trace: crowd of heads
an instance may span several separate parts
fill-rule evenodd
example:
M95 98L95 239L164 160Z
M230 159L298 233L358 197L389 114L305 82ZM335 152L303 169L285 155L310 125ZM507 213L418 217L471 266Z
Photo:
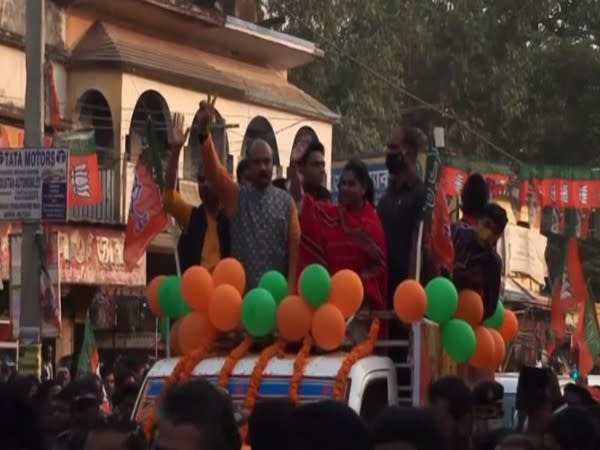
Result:
M575 385L567 385L562 396L555 398L550 383L538 391L546 392L545 401L528 394L519 406L530 426L520 422L521 429L516 431L491 425L484 430L475 428L476 422L482 420L476 406L497 387L502 392L501 386L493 382L484 382L471 390L462 379L452 376L440 378L429 386L427 392L427 408L388 406L370 418L362 417L343 402L325 401L295 404L287 398L260 400L249 416L241 414L228 393L205 379L197 379L172 386L161 399L156 429L151 442L147 441L139 425L131 421L131 408L123 405L127 398L136 398L138 390L132 385L114 386L112 414L103 413L100 407L109 379L103 384L95 375L86 375L63 387L55 381L47 381L32 388L32 377L19 377L0 384L0 441L4 450L136 450L239 450L243 447L239 430L246 424L248 443L252 450L577 450L596 450L600 448L600 417L597 406L585 388ZM562 407L547 414L539 415L549 404L554 408L562 403Z

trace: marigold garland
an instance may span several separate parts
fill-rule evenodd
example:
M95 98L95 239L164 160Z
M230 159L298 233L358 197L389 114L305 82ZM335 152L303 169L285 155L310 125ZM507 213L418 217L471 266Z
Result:
M227 389L230 378L236 365L243 357L247 355L253 343L253 338L248 333L241 342L233 349L225 360L221 369L218 382L220 387Z
M174 368L172 372L165 380L164 389L162 395L164 395L171 386L179 381L186 382L191 378L194 368L202 361L211 350L214 345L216 338L216 334L214 331L207 334L197 349L190 353L181 357ZM156 425L158 403L151 411L145 419L143 425L143 430L147 440L150 442Z
M294 364L294 371L290 380L289 395L290 400L296 405L299 401L299 388L304 372L305 367L308 363L308 359L312 346L313 341L311 336L305 336L302 346L298 352Z
M245 410L249 413L251 413L255 405L264 370L272 358L284 352L286 343L283 339L278 339L278 340L264 349L259 356L257 360L249 381L248 391L245 398L244 405Z
M374 318L370 327L367 339L361 344L357 346L347 355L340 368L336 377L336 382L333 391L333 399L339 401L344 400L344 396L346 389L349 372L354 364L359 360L371 354L375 347L379 335L380 321L378 318Z

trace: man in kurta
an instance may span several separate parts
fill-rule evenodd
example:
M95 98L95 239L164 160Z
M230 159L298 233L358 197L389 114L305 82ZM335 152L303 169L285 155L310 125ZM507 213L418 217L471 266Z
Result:
M229 228L229 220L219 207L219 202L215 192L205 175L201 163L198 169L197 176L199 195L202 202L200 206L194 207L185 202L181 196L176 190L177 172L180 152L186 137L183 131L183 115L175 114L172 121L172 130L169 147L170 152L165 179L165 190L163 196L163 205L166 211L175 218L182 231L178 244L178 250L182 272L193 265L201 265L209 270L213 269L220 259L229 256L230 241Z
M247 156L250 185L240 185L233 180L219 160L210 135L210 125L214 116L214 100L202 101L195 120L197 125L193 131L198 134L202 149L202 156L207 180L214 188L226 214L230 218L231 236L231 255L239 260L245 268L247 277L247 290L256 287L261 276L269 270L278 270L289 279L290 292L296 293L298 248L300 239L300 229L296 207L291 196L286 192L273 186L271 182L273 167L273 152L268 143L259 139L255 140L247 151Z

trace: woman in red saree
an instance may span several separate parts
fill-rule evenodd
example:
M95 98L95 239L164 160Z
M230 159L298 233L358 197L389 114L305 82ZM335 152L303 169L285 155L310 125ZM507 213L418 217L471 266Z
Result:
M299 271L310 264L317 263L326 267L332 274L343 269L354 270L362 279L366 301L362 306L374 310L384 310L387 291L387 262L385 240L382 226L373 203L374 189L366 164L354 158L345 165L339 184L339 205L328 202L315 201L313 197L302 192L297 174L291 174L290 178L292 195L299 204L300 222L302 232L299 256Z

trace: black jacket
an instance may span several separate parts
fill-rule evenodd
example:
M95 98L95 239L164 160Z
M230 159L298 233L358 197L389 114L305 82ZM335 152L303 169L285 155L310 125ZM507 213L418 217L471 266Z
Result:
M199 265L201 261L205 235L207 228L207 222L206 213L203 205L193 208L187 229L183 231L178 242L178 251L182 274L188 268L193 265ZM229 220L222 210L217 214L217 230L221 254L221 259L230 256L230 239Z

